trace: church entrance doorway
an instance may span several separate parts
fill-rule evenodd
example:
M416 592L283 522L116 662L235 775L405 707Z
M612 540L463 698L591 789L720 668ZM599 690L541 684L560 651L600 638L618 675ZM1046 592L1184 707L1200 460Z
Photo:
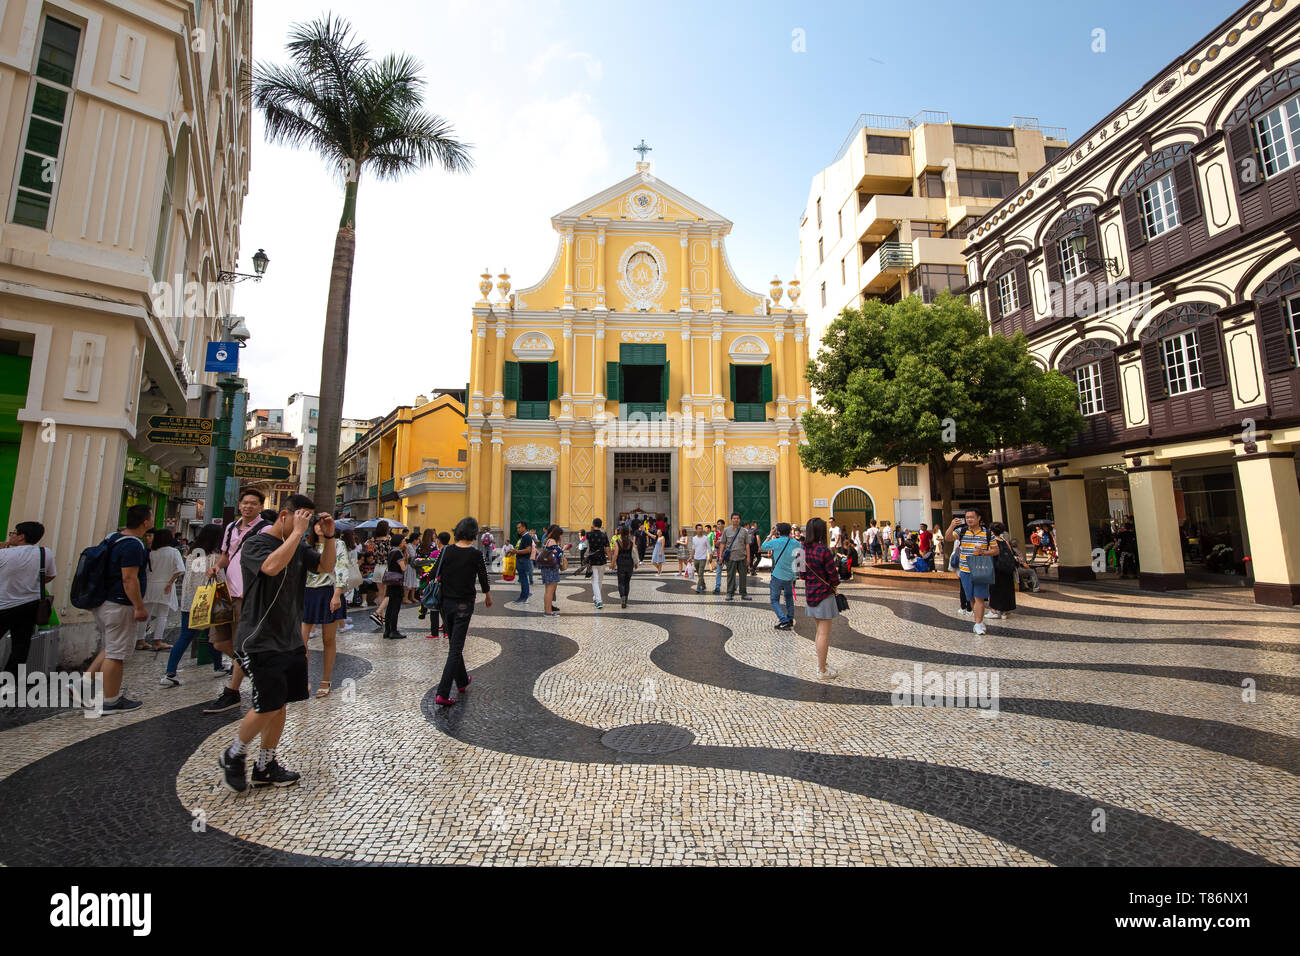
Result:
M667 452L614 452L614 514L617 526L639 517L642 521L646 516L655 521L662 517L668 528L670 541L676 539L672 534L672 500L673 496L671 454Z

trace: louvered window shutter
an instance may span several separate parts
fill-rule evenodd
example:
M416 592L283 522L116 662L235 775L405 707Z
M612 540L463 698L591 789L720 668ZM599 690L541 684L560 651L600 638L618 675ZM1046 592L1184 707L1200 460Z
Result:
M1123 196L1122 201L1123 216L1128 247L1130 254L1145 245L1147 241L1142 216L1140 190L1135 190Z
M519 362L504 362L503 367L503 378L502 391L504 400L519 400L520 386Z
M1286 307L1282 299L1271 299L1261 303L1257 310L1257 324L1261 341L1261 348L1264 364L1269 373L1274 374L1289 371L1294 365L1294 352L1293 343L1289 339L1286 318Z
M772 369L771 365L763 365L761 372L761 402L768 403L773 401L773 392Z
M1027 265L1023 260L1015 266L1017 291L1017 311L1029 309L1029 313L1025 320L1025 328L1032 320L1032 300Z
M1104 412L1115 412L1120 410L1121 406L1118 379L1118 365L1116 357L1112 354L1102 358L1099 363L1101 381L1103 408Z
M620 363L607 360L606 393L607 399L618 402L622 402L621 371Z
M1000 297L998 287L998 281L1000 274L989 280L986 286L986 297L988 301L989 316L991 325L998 323L1002 318Z
M1047 247L1043 250L1047 273L1048 283L1060 284L1063 279L1063 267L1060 255L1059 246L1060 236L1047 242Z
M1148 399L1151 403L1162 401L1167 395L1164 367L1159 340L1144 344L1142 348L1142 355L1145 384Z
M550 361L547 367L547 390L548 400L556 400L559 396L559 378L558 361Z
M1256 149L1253 122L1247 121L1229 130L1227 136L1234 177L1240 194L1256 188L1264 180L1263 169Z
M1095 216L1084 220L1082 224L1082 230L1086 240L1086 254L1088 261L1083 264L1086 273L1096 272L1105 273L1105 267L1097 222Z
M1217 320L1212 319L1196 327L1197 342L1203 386L1207 388L1220 387L1226 383L1225 368Z
M729 387L728 398L734 403L736 400L736 364L730 364L729 369Z
M670 391L670 362L664 361L662 366L661 389L661 401L666 403L669 399Z
M1174 168L1174 182L1181 224L1186 224L1200 219L1202 214L1196 184L1196 174L1192 159L1188 158L1177 163Z

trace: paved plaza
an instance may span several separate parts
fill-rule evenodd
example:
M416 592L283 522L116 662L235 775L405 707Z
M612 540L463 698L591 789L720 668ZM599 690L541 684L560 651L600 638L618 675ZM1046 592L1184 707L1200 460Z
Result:
M812 622L800 615L793 633L774 632L765 579L751 578L753 601L727 603L679 578L637 573L630 607L592 608L589 581L565 575L556 619L542 616L540 592L522 609L506 605L518 588L497 584L494 608L475 613L465 652L472 683L452 709L434 707L434 686L447 650L408 609L400 620L408 640L382 641L359 612L356 630L342 634L332 696L291 706L280 760L304 776L297 787L235 795L223 789L215 761L241 713L201 714L220 686L208 668L183 667L181 688L158 687L163 659L139 652L128 662L126 684L145 706L130 714L88 720L75 712L0 714L0 864L768 864L1223 865L1300 864L1299 612L1259 607L1234 590L1132 595L1068 585L1020 597L1020 611L976 638L953 597L846 585L852 607L832 628L833 682L815 680ZM899 706L901 675L920 684L914 706ZM320 668L319 642L312 642L313 687ZM951 699L970 675L971 698Z

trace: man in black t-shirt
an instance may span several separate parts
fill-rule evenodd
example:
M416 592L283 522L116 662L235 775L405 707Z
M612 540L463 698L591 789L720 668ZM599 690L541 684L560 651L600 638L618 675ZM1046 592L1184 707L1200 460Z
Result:
M525 604L530 597L533 572L533 561L536 544L534 535L528 531L525 521L518 521L517 526L518 539L515 548L516 568L521 590L520 595L512 604Z
M587 560L592 572L594 607L598 609L603 608L601 586L602 576L608 561L607 552L609 541L602 529L602 518L592 518L592 527L587 533Z
M275 751L284 727L287 703L308 698L307 655L301 636L306 572L329 573L335 566L334 521L326 512L314 516L314 503L303 495L290 495L274 523L243 543L240 558L244 589L244 602L233 647L252 686L253 709L244 715L233 744L222 752L218 762L227 788L240 793L248 788L244 759L250 742L261 733L261 747L252 776L253 786L290 786L298 782L300 774L283 769L276 760ZM303 538L314 519L325 546L322 554L304 545Z

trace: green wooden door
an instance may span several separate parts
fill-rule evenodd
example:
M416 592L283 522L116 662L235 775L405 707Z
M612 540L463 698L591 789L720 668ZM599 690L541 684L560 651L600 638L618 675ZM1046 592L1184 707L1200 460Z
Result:
M23 424L16 419L17 410L25 406L31 363L31 358L16 355L0 354L0 522L6 531L12 528L10 513L18 466ZM35 519L37 515L14 516L13 521Z
M517 523L523 520L529 529L541 534L550 523L551 491L551 475L549 471L526 471L516 470L511 472L510 526L506 530L508 539L513 543L517 538Z
M747 525L751 520L757 522L760 539L765 538L770 528L770 474L766 471L735 471L733 475L733 511L739 512L742 522Z

